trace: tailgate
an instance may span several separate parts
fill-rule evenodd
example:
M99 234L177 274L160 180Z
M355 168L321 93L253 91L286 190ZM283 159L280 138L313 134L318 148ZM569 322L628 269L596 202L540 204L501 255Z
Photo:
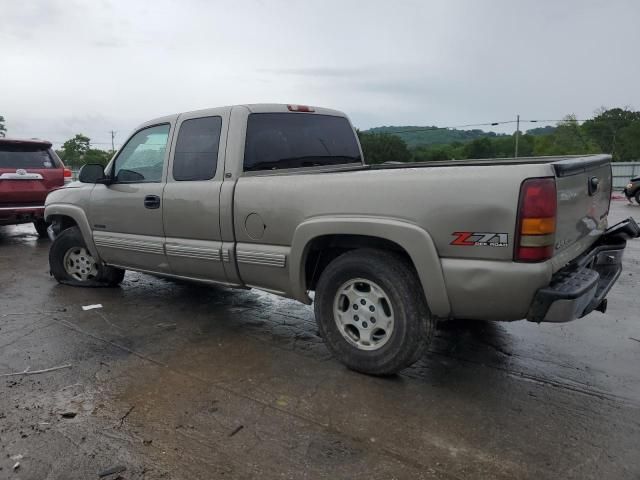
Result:
M42 143L16 142L1 142L0 147L0 206L42 206L47 195L52 189L64 185L64 171L62 166L50 152L50 146Z
M556 178L558 207L555 246L554 266L556 270L586 250L594 241L598 239L607 227L607 217L609 210L612 188L611 156L606 155L595 156L567 159L554 163Z

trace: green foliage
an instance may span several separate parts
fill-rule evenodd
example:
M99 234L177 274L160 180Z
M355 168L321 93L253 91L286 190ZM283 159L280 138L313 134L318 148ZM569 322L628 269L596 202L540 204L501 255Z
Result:
M640 159L640 121L635 121L620 129L617 135L614 154L614 160L619 161L631 161Z
M70 167L76 169L87 163L96 163L106 165L112 157L114 152L91 148L90 138L82 134L76 134L73 138L64 142L62 149L57 151L58 154L65 164Z
M485 137L497 137L506 135L493 132L486 132L480 129L468 130L446 129L435 127L399 126L384 126L374 128L364 131L365 134L376 133L393 134L403 139L409 148L414 148L419 146L435 144L448 144L456 142L465 142ZM393 132L402 132L396 134Z
M543 126L545 127L540 127L529 129L526 132L527 135L539 136L540 135L546 135L553 134L556 128L557 127L551 126Z
M5 137L6 132L5 119L1 114L0 116L0 137Z
M435 161L443 161L464 158L464 145L460 142L456 142L449 145L427 145L415 148L413 152L414 161L418 162Z
M400 137L393 135L378 133L365 133L358 131L358 134L363 151L366 164L377 164L389 161L403 162L407 162L411 161L411 154L406 144Z
M600 148L600 150L612 154L617 161L632 160L640 158L640 149L633 149L633 147L626 145L625 141L633 140L631 133L638 128L633 126L640 122L640 112L627 109L617 108L611 109L601 109L598 115L591 120L584 122L583 127L587 133Z
M538 127L518 135L518 156L573 155L601 153L611 153L614 161L640 160L640 112L628 109L614 108L609 110L601 109L594 118L580 125L574 115L568 115L555 126ZM477 158L506 158L513 157L515 152L515 135L498 134L479 130L464 131L448 129L431 130L427 126L425 131L404 132L418 127L379 127L360 133L361 137L367 139L366 157L383 161L415 161L419 162ZM404 139L410 148L408 160L406 154L397 155L386 147L381 151L382 145L388 145L391 141L388 137ZM377 139L381 134L385 137L384 141ZM370 132L388 132L370 134ZM400 131L404 133L391 134Z
M94 149L90 148L86 153L84 159L84 163L86 164L90 163L95 164L100 164L106 166L110 160L113 156L115 152L109 150L107 151L99 149Z
M489 138L485 137L485 138L476 139L466 144L464 149L464 153L466 158L491 158L495 157L495 147L493 142Z
M85 163L84 157L90 148L90 138L81 134L76 134L74 138L68 140L64 143L61 151L59 151L59 155L66 165L72 168L78 168Z
M534 154L538 156L543 155L557 155L598 153L602 151L589 136L583 127L578 124L574 115L567 115L563 121L559 122L553 134L545 136L537 137L534 150Z

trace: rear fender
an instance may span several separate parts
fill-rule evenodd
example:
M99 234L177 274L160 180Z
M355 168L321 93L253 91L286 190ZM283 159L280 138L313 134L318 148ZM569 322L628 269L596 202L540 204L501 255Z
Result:
M451 312L440 260L432 238L425 230L414 224L394 219L375 217L322 217L307 220L298 226L294 234L289 265L291 297L308 304L310 303L305 282L305 264L309 245L316 238L328 235L361 235L381 238L395 243L404 249L411 259L419 277L431 312L438 317L447 318Z

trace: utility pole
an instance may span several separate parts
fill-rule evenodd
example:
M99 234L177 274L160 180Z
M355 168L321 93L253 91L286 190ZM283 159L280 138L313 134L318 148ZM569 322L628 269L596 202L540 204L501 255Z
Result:
M112 130L109 132L111 133L111 137L112 151L115 151L114 142L116 132Z
M515 153L513 157L518 158L519 137L519 130L520 116L518 113L516 123L517 123L517 127L515 135Z

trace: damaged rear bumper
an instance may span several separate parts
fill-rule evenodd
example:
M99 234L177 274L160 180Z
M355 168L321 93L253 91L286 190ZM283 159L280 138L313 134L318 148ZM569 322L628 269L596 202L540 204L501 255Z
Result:
M640 237L640 228L633 219L630 218L608 229L598 242L587 252L556 273L548 286L537 290L526 319L535 322L565 322L580 318L596 310L604 312L606 308L606 296L619 277L622 270L622 259L627 240Z

